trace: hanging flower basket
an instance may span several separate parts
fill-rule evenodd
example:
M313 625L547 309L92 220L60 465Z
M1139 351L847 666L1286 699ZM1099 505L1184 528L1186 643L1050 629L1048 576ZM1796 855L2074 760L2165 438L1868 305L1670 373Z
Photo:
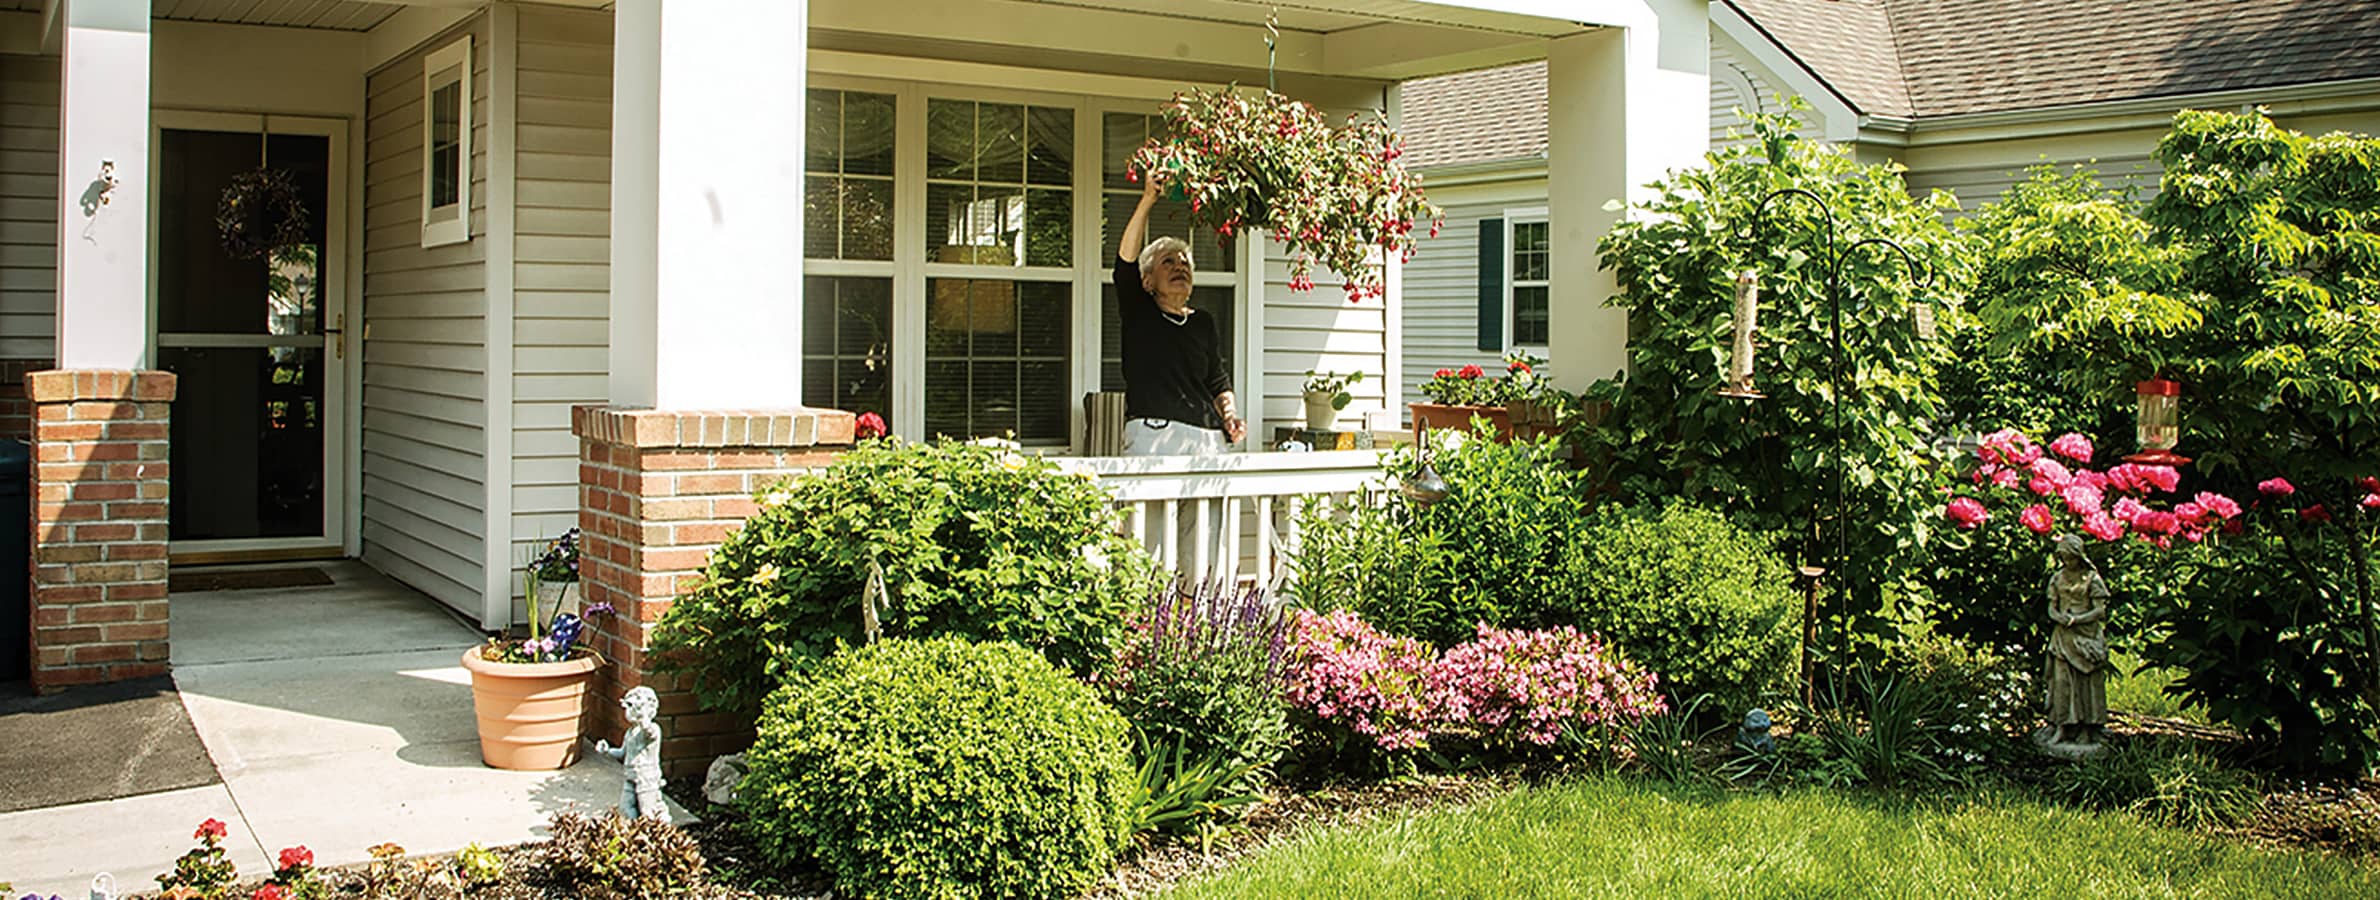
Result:
M221 195L216 220L224 250L230 257L241 259L259 259L276 249L306 242L312 223L292 173L286 169L259 168L233 177Z
M1271 91L1251 97L1226 89L1180 93L1164 110L1170 136L1144 145L1133 157L1134 174L1157 171L1191 203L1193 220L1228 237L1242 228L1262 227L1291 250L1291 288L1312 290L1311 269L1317 263L1341 274L1350 301L1386 295L1382 260L1394 253L1401 261L1412 257L1416 223L1427 220L1433 238L1441 225L1441 212L1425 198L1420 177L1404 167L1402 139L1378 116L1351 117L1345 126L1333 130L1313 107Z

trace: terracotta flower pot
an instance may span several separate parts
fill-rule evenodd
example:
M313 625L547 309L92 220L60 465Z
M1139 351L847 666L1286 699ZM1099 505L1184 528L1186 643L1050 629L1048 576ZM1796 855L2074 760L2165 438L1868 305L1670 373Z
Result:
M470 672L483 761L491 767L516 770L557 770L573 764L578 756L587 686L601 659L591 653L560 662L519 664L492 662L481 658L482 646L475 646L462 653L462 665Z

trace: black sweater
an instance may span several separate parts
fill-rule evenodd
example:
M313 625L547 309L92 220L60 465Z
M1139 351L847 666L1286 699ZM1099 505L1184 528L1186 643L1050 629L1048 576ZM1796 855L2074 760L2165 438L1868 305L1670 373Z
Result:
M1217 395L1234 388L1222 355L1220 338L1214 317L1194 308L1181 323L1162 312L1154 296L1144 287L1137 262L1118 259L1114 277L1121 330L1122 367L1126 384L1126 414L1132 418L1163 418L1217 430L1224 425L1212 402Z

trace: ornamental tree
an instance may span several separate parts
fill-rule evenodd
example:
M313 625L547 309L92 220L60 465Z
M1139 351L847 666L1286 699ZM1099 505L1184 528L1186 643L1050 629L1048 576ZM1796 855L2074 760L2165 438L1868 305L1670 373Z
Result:
M1181 92L1163 111L1171 137L1152 141L1134 154L1132 178L1151 172L1185 192L1195 221L1227 237L1244 228L1261 227L1291 249L1290 287L1310 291L1312 266L1318 262L1347 279L1342 285L1351 301L1384 296L1385 278L1381 261L1391 255L1410 260L1417 223L1428 221L1428 235L1435 237L1442 223L1440 211L1425 198L1420 177L1403 166L1403 141L1378 114L1349 117L1344 126L1334 130L1312 106L1271 91L1254 96L1240 94L1235 88Z
M1928 424L1942 413L1935 375L1948 360L1942 332L1923 324L1931 316L1947 323L1968 279L1963 242L1940 218L1955 202L1946 194L1913 199L1895 166L1857 164L1844 150L1799 138L1789 115L1756 116L1754 142L1711 152L1704 168L1679 171L1652 185L1653 200L1634 206L1597 249L1619 285L1609 304L1629 309L1628 370L1592 386L1582 400L1609 405L1609 413L1573 435L1585 444L1590 467L1625 499L1683 497L1722 510L1745 527L1786 534L1789 556L1835 569L1830 585L1855 585L1864 604L1913 582L1939 515L1934 497L1936 454ZM1760 271L1758 386L1767 399L1743 402L1718 395L1727 373L1735 274L1750 267ZM1925 287L1891 249L1870 245L1850 253L1842 266L1841 341L1835 338L1823 256L1830 227L1815 205L1795 196L1775 200L1755 229L1755 212L1771 193L1785 187L1811 191L1830 205L1836 246L1878 237L1897 241L1933 277ZM1843 473L1848 521L1834 521L1836 473ZM1837 398L1832 379L1838 348L1846 360L1843 395ZM1837 528L1847 531L1848 560L1836 560ZM1835 415L1841 414L1841 456L1837 455Z

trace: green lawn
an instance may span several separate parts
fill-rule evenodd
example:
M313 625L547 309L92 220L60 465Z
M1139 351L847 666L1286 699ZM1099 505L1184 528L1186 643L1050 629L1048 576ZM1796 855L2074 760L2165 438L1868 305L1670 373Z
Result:
M2110 654L2111 675L2107 684L2109 709L2143 715L2185 720L2205 724L2205 714L2199 707L2185 705L2182 700L2164 693L2164 688L2178 679L2180 674L2176 669L2143 667L2141 661L2133 654L2117 651Z
M1592 779L1498 797L1468 809L1443 810L1305 836L1172 892L1177 898L1325 898L1794 897L2380 897L2380 866L2149 826L2121 816L2071 812L2019 797L1988 792L1935 801L1883 800L1818 789L1771 794L1732 794L1657 787L1619 779Z

